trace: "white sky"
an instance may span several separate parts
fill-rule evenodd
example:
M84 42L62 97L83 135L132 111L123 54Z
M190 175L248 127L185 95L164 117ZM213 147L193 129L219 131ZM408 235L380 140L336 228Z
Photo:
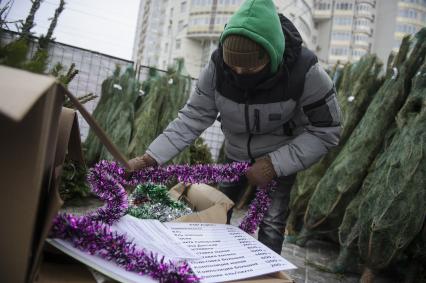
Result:
M53 35L56 41L111 55L121 58L131 60L138 11L140 0L66 0L65 8L59 17L57 25ZM44 0L41 5L35 16L35 20L36 26L31 30L37 35L46 33L50 23L49 18L53 17L54 12L59 4L59 0ZM9 21L21 19L25 20L31 7L31 0L14 0L13 5L7 18ZM2 5L9 0L0 1ZM9 25L9 28L13 29L13 25Z

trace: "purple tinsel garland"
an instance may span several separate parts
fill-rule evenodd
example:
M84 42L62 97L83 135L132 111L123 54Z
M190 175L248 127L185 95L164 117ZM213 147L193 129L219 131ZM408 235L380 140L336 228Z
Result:
M263 218L271 203L271 198L270 193L273 188L277 185L275 181L272 182L265 186L257 189L256 195L254 199L250 204L247 212L245 216L239 226L239 228L248 233L253 234L256 230Z
M147 275L161 282L199 282L199 279L192 273L188 264L184 263L177 265L173 263L165 263L163 259L158 260L157 256L140 249L137 249L133 243L127 240L125 235L121 235L118 233L111 231L109 225L90 219L90 217L80 217L64 214L60 214L54 220L51 232L51 236L70 241L78 248L91 254L97 254L107 260L114 261L128 271L135 272L142 275Z
M163 184L176 178L179 182L190 183L212 183L237 181L249 168L248 163L234 163L222 165L172 165L165 167L148 168L134 173L129 180L125 180L125 171L116 162L102 161L89 171L88 180L94 193L107 203L104 206L85 216L74 216L70 214L59 214L54 220L50 236L70 241L78 248L92 254L96 254L108 260L113 260L119 265L130 271L148 275L162 282L196 282L200 281L191 271L187 263L176 266L173 262L165 263L152 254L136 249L133 243L126 240L126 237L110 230L109 226L126 214L128 207L127 194L123 186L150 182ZM276 183L272 183L258 190L255 200L250 204L248 212L239 227L250 234L254 233L270 204L270 197L268 192Z
M193 184L196 183L216 183L224 181L229 182L237 181L249 168L249 163L234 163L219 165L215 164L201 165L202 164L192 166L186 165L171 165L164 167L151 167L134 173L128 183L130 185L135 185L149 182L153 183L164 184L176 178L178 182Z

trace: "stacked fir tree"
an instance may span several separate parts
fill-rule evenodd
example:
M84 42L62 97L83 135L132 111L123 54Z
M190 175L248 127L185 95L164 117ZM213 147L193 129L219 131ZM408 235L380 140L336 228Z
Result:
M291 214L287 228L293 241L303 246L309 239L321 237L340 243L341 251L339 258L330 267L333 271L342 272L348 270L351 261L356 258L364 267L362 282L373 282L375 273L387 268L399 260L409 258L411 266L425 265L425 243L424 228L426 213L426 122L425 118L426 108L426 29L422 29L413 37L405 37L397 55L390 57L384 78L380 77L381 65L374 56L367 56L357 63L345 65L340 71L334 70L331 74L337 79L338 97L343 113L343 130L341 143L318 163L299 175L291 199ZM420 269L413 267L407 277L414 278L421 275L412 275Z

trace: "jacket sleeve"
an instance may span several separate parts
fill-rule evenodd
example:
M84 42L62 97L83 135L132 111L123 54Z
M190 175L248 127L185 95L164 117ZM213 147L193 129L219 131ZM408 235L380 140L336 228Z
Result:
M151 143L146 152L154 158L160 166L172 158L193 142L199 135L215 121L218 113L216 106L214 97L215 81L215 68L214 64L211 60L201 73L194 92L193 92L183 108L178 112L178 117L169 124L163 132Z
M336 94L334 86L328 75L318 63L311 67L305 76L304 90L298 104L304 114L307 118L308 124L304 126L304 131L293 139L290 143L269 154L275 170L278 176L287 176L307 168L316 162L332 148L338 145L341 131L341 115L339 106L336 98Z

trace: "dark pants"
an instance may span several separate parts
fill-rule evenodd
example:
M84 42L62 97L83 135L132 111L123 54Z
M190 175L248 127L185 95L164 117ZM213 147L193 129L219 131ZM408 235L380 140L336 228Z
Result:
M272 202L259 227L258 240L280 255L281 254L282 246L284 239L284 234L288 212L288 208L290 196L290 192L295 180L296 174L288 176L277 178L278 185L277 188L273 191L271 196ZM218 189L230 198L236 204L241 193L247 187L247 179L243 176L238 182L232 183L220 183ZM232 215L232 208L228 213L228 225Z

